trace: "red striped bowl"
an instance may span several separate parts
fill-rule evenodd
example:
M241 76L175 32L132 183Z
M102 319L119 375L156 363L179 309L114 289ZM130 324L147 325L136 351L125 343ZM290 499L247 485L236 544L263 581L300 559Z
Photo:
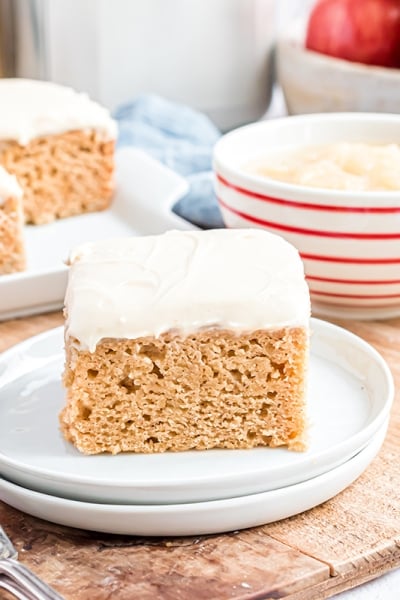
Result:
M227 227L260 227L281 235L298 248L303 259L314 310L322 314L364 318L383 318L400 314L400 191L380 192L354 192L339 190L325 190L284 183L246 172L245 165L274 149L292 148L300 145L321 144L342 141L372 143L400 143L400 115L351 113L327 113L292 117L260 122L234 130L221 138L214 149L214 166L216 191L223 218Z

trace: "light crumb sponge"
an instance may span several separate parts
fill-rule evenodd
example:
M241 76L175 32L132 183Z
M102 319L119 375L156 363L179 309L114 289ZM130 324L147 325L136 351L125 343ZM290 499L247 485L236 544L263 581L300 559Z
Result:
M23 237L22 191L17 182L15 177L6 172L4 168L0 167L0 275L13 273L18 271L22 271L25 267L25 253Z
M72 255L66 299L66 359L64 382L67 392L66 404L60 416L61 427L65 437L84 453L155 452L285 445L296 450L305 449L306 411L306 381L308 357L310 301L301 261L296 250L281 238L261 230L213 230L201 232L169 232L163 235L107 241L84 245Z

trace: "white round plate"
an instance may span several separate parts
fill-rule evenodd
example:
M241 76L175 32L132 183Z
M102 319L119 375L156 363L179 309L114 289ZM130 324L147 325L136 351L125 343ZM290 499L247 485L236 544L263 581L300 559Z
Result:
M298 484L271 491L228 499L185 504L137 505L99 504L70 500L33 491L0 478L0 499L18 509L39 518L72 527L117 534L156 536L197 535L218 533L257 526L289 517L309 509L333 497L349 485L362 473L378 452L385 436L387 421L375 435L367 446L352 458L339 466L321 475Z
M284 449L259 448L251 450L216 450L153 454L132 454L85 456L63 439L58 426L58 414L64 402L64 392L60 380L63 363L63 335L60 327L22 343L0 356L0 475L23 486L43 492L79 500L98 502L155 504L205 501L257 493L297 483L318 475L344 462L363 448L387 418L393 395L393 383L388 367L379 354L365 342L342 328L314 319L312 323L312 335L308 398L310 427L309 433L310 445L307 452L295 452Z
M62 329L58 328L19 344L0 357L0 474L12 481L32 489L73 499L97 502L156 504L205 501L257 493L297 483L320 474L344 462L364 447L388 416L393 394L393 382L387 366L379 354L364 341L343 329L313 318L309 386L310 446L308 452L298 453L282 449L259 448L252 450L219 450L156 454L132 454L85 456L63 439L58 427L58 414L64 402L64 392L61 385L61 373L64 359Z

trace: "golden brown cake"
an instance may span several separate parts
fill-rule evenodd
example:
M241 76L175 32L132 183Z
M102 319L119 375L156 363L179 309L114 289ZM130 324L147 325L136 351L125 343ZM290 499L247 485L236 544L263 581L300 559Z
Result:
M0 275L7 274L25 269L25 255L23 238L22 190L17 182L15 177L6 172L4 168L0 167Z
M0 163L11 173L15 174L24 192L24 210L25 222L36 224L48 223L56 219L106 209L111 201L113 190L114 152L116 127L107 110L89 99L86 95L53 83L14 78L16 79L0 79L1 110L0 115Z
M103 241L82 246L72 254L66 298L66 363L64 377L68 397L60 418L63 435L83 453L156 452L219 448L246 448L284 445L297 450L305 448L306 410L305 394L308 352L310 301L301 261L296 250L281 238L261 230L174 231L158 236Z

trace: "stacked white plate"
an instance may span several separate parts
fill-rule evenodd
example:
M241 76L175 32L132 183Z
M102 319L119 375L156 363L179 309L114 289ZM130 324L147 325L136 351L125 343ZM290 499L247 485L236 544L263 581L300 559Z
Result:
M371 346L346 330L313 318L308 396L309 416L309 450L300 453L281 449L260 448L251 450L215 450L147 455L135 454L84 456L62 438L58 426L58 415L65 400L61 379L64 358L62 328L55 329L17 345L0 356L0 500L32 515L64 525L112 533L138 535L193 535L226 531L259 525L291 516L328 500L350 484L362 473L378 452L385 437L393 395L393 381L385 361Z

